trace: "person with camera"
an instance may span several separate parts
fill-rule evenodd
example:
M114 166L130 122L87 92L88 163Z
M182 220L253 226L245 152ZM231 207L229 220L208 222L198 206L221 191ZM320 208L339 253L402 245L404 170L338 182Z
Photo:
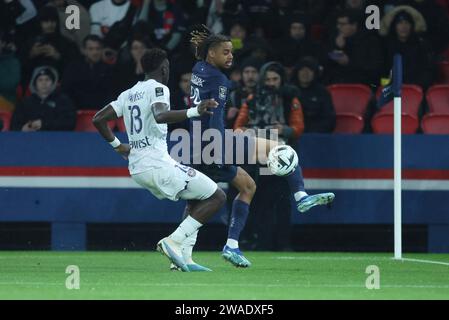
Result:
M283 66L276 62L268 62L259 70L259 82L255 93L249 96L246 102L241 107L234 125L234 129L278 129L279 139L291 144L295 144L298 138L304 130L304 124L302 108L298 98L298 92L296 88L285 83L285 72ZM290 250L290 218L291 210L289 186L285 178L271 175L257 175L258 170L250 170L255 176L258 187L255 197L254 206L255 213L249 216L251 220L248 224L248 229L253 230L252 238L257 238L257 242L252 249L261 250Z
M23 80L22 84L26 86L33 70L38 66L46 65L51 66L57 70L58 74L62 74L64 69L70 61L76 60L79 56L79 50L75 43L61 35L59 24L59 17L56 7L45 6L40 9L38 16L39 28L39 33L27 44L22 53L21 59L24 69Z

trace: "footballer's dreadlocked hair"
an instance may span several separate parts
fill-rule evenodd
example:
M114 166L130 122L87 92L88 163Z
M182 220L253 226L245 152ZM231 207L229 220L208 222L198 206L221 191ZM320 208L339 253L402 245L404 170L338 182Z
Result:
M193 46L195 51L195 57L199 60L205 61L207 57L208 50L223 42L228 42L232 40L227 36L222 35L218 34L213 34L205 25L201 24L202 25L194 25L190 33L191 37L190 42Z
M167 52L159 48L151 48L153 49L146 50L141 59L141 62L143 70L145 74L148 74L158 69L165 59L167 59Z

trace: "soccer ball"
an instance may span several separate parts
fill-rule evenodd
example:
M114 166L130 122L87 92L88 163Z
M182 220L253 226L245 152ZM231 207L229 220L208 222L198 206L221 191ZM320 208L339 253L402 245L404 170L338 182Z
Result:
M272 149L269 153L268 157L267 164L273 174L279 176L287 176L294 172L294 171L298 165L298 156L294 149L287 145L280 145L282 146L277 146Z

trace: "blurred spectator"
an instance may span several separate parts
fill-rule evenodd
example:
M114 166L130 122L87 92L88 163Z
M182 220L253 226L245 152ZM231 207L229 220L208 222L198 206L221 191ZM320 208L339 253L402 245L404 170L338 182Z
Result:
M211 1L206 21L206 24L212 32L216 34L224 32L224 30L229 30L230 25L232 21L239 20L245 20L245 16L243 10L242 1L238 0L211 0Z
M2 0L0 3L0 31L9 36L9 41L14 42L17 47L20 48L34 28L33 19L38 14L35 6L31 0Z
M24 68L24 75L22 81L24 85L30 78L31 73L37 66L48 65L53 67L61 74L69 62L79 57L79 50L75 43L66 38L60 34L59 17L57 10L52 7L45 6L40 9L38 17L39 25L39 34L30 41L25 48L22 54L22 64Z
M144 80L144 73L141 62L141 58L143 55L146 49L151 48L152 45L148 38L143 38L137 37L130 42L130 46L126 48L130 53L132 59L123 63L119 63L116 67L115 83L115 89L117 94L129 88L138 82Z
M326 78L328 83L363 83L369 85L378 83L380 76L382 67L383 57L380 40L377 35L366 31L364 27L360 27L363 23L357 11L347 10L341 12L337 15L336 32L330 39L328 55L328 64L326 72Z
M264 65L260 70L260 78L256 93L250 96L241 108L233 129L278 129L280 139L296 145L296 140L304 129L302 109L298 99L298 92L295 87L285 84L285 76L283 66L275 62L271 62ZM264 250L285 250L289 248L290 232L291 226L290 217L291 209L289 187L285 179L273 175L267 176L256 177L259 187L256 193L254 207L255 212L249 216L249 228L257 234L257 249Z
M263 61L253 58L248 58L244 60L240 66L241 69L242 79L238 86L230 94L230 106L227 112L226 120L228 128L234 128L234 122L236 118L240 108L246 101L250 94L254 94L259 80L259 70L262 65Z
M432 67L432 52L428 45L421 35L426 31L426 24L422 15L416 10L408 6L399 6L387 14L382 20L380 34L384 36L386 55L384 67L384 76L388 76L392 66L394 53L401 53L403 60L403 82L409 84L416 84L421 86L425 89L429 87L432 83L433 76Z
M256 36L262 37L263 36L272 37L277 33L272 31L276 28L276 17L275 8L274 4L272 0L246 0L242 1L242 5L244 13L249 19L249 23L252 27Z
M103 55L103 43L101 38L95 35L89 35L84 41L82 52L83 58L73 62L65 70L61 85L63 90L74 102L77 109L99 109L105 106L112 99L115 94L113 86L113 67L107 64L102 61Z
M139 19L148 22L152 31L152 41L155 45L166 49L171 53L177 48L182 38L182 34L186 30L184 18L182 13L175 1L165 0L144 0L144 6L140 14Z
M302 57L309 56L315 56L321 63L325 62L325 56L319 45L310 39L310 26L305 15L301 15L297 14L288 18L288 22L286 23L287 29L287 33L275 46L277 53L278 60L286 67L293 67Z
M49 5L57 8L59 16L60 31L62 35L76 43L79 49L83 47L83 41L90 33L90 24L91 24L89 12L78 1L74 0L49 0ZM66 26L66 20L68 16L66 12L66 8L71 5L74 5L78 7L80 12L80 28L68 29Z
M230 24L229 32L225 33L230 35L231 41L233 45L233 51L234 59L238 61L243 48L246 43L248 32L247 26L243 22L236 20Z
M183 13L183 17L184 21L186 21L185 25L187 26L204 23L206 22L207 15L208 13L207 0L197 0L193 1L189 0L185 0L183 1L177 1L181 11Z
M295 140L304 131L304 122L302 110L298 97L298 89L285 83L285 73L282 65L275 62L269 62L260 69L259 85L255 94L249 97L240 109L239 113L235 122L234 129L243 128L247 127L252 128L278 129L280 139L287 141L291 139Z
M28 132L33 131L69 131L74 129L76 120L76 111L74 105L68 97L56 90L58 79L57 71L53 68L48 66L37 67L33 74L30 87L32 95L26 98L17 105L12 118L11 125L12 130Z
M190 91L191 69L187 69L183 72L177 76L177 85L171 96L171 110L185 110L193 106L193 105L190 99ZM169 124L168 129L170 132L176 129L182 129L189 130L190 121L187 119L182 122Z
M7 37L4 37L0 29L0 76L0 99L0 111L13 111L16 99L16 90L20 81L21 71L21 66L16 54L16 48L14 42L9 42Z
M103 37L108 33L110 29L115 23L120 21L124 18L128 11L131 5L129 0L100 0L92 5L89 10L91 21L91 29L90 33Z
M436 53L440 53L446 49L449 44L449 17L442 6L436 3L440 1L426 0L389 0L387 3L389 9L387 13L394 9L395 7L404 5L413 7L415 9L422 15L426 23L426 33L422 35L427 39Z
M304 132L309 133L330 133L334 130L336 122L336 114L331 97L325 86L318 81L320 71L318 62L313 57L304 57L298 64L294 70L293 84L299 88L299 99L301 103L304 116Z

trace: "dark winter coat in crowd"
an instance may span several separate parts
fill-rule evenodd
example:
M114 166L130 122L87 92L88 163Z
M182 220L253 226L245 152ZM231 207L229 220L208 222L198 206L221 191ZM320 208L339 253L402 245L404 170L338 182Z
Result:
M383 71L384 76L387 76L392 68L393 56L397 53L402 54L403 64L403 83L421 85L424 89L429 87L432 83L434 74L432 65L433 57L433 51L430 45L423 36L427 30L427 25L425 20L421 13L409 6L399 6L390 12L382 19L381 28L379 32L384 38L385 61ZM395 27L402 20L407 20L412 26L412 30L409 38L405 41L399 41Z
M139 81L143 81L145 77L144 73L136 74L136 65L133 60L128 63L117 65L115 71L114 82L115 82L114 86L115 92L117 95L133 86Z
M317 58L321 62L325 61L325 56L319 44L308 38L300 40L296 40L289 37L285 37L278 42L276 46L278 60L285 66L293 66L303 57L308 56L312 56Z
M25 124L30 121L38 120L42 120L42 126L40 130L45 131L71 131L74 129L76 122L76 110L71 100L64 94L58 91L56 88L58 76L56 71L52 68L50 69L54 77L52 92L49 96L42 100L36 93L35 81L39 74L45 67L41 67L34 71L30 87L32 95L26 98L17 105L12 118L11 125L11 130L16 130L20 131Z
M428 45L421 37L414 35L406 42L402 42L393 37L388 37L385 42L386 55L384 71L384 75L388 75L392 67L393 57L396 53L402 54L403 68L403 82L407 84L415 84L427 89L432 84L433 78L433 71L431 61L431 51Z
M44 7L40 13L39 19L43 19L43 21L50 19L54 20L57 24L55 33L50 34L46 34L40 31L40 26L38 21L39 33L28 41L24 47L21 54L21 59L24 73L22 80L24 84L29 80L34 69L37 67L45 65L53 67L57 70L58 74L62 75L64 70L70 62L80 58L80 53L76 44L72 41L63 36L60 32L59 17L56 9L51 7ZM55 49L59 55L57 58L49 56L45 53L41 53L31 57L32 50L35 44L38 44L42 46L49 45ZM46 11L43 14L42 11Z
M304 132L309 133L330 133L334 130L336 122L336 114L331 97L325 86L318 81L317 80L318 70L314 68L315 76L315 80L307 87L301 87L297 79L298 70L304 65L300 64L295 67L293 74L293 84L299 88L299 100L302 107L304 119Z
M345 47L341 49L337 48L335 44L335 37L331 37L330 52L334 50L341 50L349 57L349 63L346 65L341 65L336 62L329 59L326 71L325 81L328 83L361 83L369 85L378 83L380 78L383 62L383 54L380 40L377 35L367 32L359 31L354 35L347 39Z
M62 89L73 101L78 109L100 109L112 101L116 94L113 85L113 68L112 66L101 61L92 65L85 59L81 59L70 64L65 71L62 81Z

